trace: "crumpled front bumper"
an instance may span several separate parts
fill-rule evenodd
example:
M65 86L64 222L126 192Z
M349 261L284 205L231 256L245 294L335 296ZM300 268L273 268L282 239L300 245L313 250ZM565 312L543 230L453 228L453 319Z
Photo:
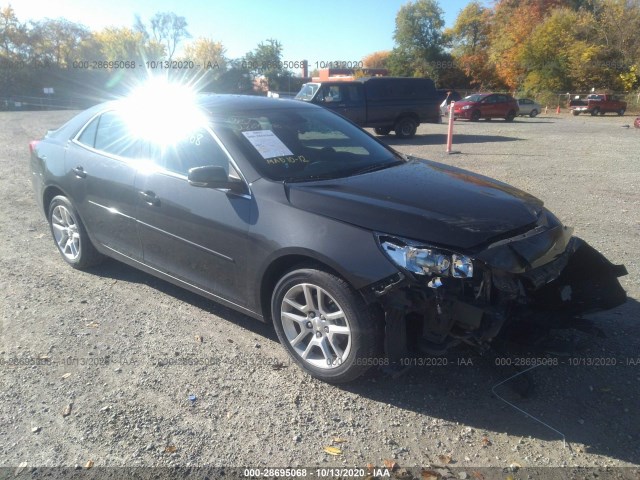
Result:
M386 327L385 347L389 355L405 354L406 350L432 354L443 354L449 348L462 342L483 348L501 332L519 330L527 332L567 328L577 325L576 319L585 314L610 309L626 302L626 294L617 278L628 273L623 265L615 265L580 238L571 235L572 231L558 223L539 226L523 234L493 243L473 256L475 273L472 279L441 278L442 284L439 288L430 288L426 285L433 277L421 277L405 273L384 283L373 286L373 291L384 311Z

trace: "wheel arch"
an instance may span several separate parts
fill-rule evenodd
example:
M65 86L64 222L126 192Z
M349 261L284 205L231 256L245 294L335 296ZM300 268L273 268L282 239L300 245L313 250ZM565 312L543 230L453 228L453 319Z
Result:
M53 198L60 195L65 197L71 201L68 195L59 187L55 185L48 185L44 190L42 196L42 206L45 217L49 218L48 217L49 213L49 207Z
M406 111L397 115L394 121L393 126L395 127L396 124L405 118L409 118L415 121L418 127L421 124L419 115L415 112L411 111Z
M263 317L266 322L271 323L271 295L276 285L286 272L300 268L314 268L329 273L338 277L346 282L357 291L344 273L332 265L328 259L321 259L310 252L301 251L297 252L289 252L277 257L270 262L262 273L259 290L259 302Z

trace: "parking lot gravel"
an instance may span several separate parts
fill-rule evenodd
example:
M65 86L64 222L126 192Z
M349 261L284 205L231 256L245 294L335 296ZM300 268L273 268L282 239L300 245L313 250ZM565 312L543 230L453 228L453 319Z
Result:
M456 478L478 478L480 467L493 467L499 474L535 467L586 467L583 477L640 473L640 262L640 130L633 128L633 116L577 117L552 114L506 121L455 122L453 154L445 154L446 125L422 125L412 140L383 139L401 152L461 167L504 181L538 196L566 224L614 263L624 263L630 274L621 279L630 299L616 310L589 317L606 333L606 339L580 332L561 332L543 346L512 348L493 357L462 347L436 362L431 359L399 373L375 369L370 377L339 388L316 381L291 364L270 327L112 260L88 271L74 271L59 258L43 214L37 210L30 183L27 143L75 115L73 111L0 112L0 220L4 240L0 245L0 307L2 314L0 354L0 467L29 471L42 467L190 466L262 467L388 467L395 476L422 468ZM524 395L522 376L496 387L534 357L544 360L527 374L529 390ZM334 447L339 454L328 454L326 447Z

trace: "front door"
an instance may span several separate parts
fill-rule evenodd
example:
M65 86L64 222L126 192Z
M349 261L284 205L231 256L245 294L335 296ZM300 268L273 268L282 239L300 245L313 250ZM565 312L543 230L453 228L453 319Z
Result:
M145 263L160 271L222 298L240 305L246 305L243 295L245 284L246 256L248 245L248 231L254 202L250 195L239 195L216 189L192 186L187 179L189 168L210 165L222 165L232 176L237 175L226 154L208 130L201 128L176 144L162 148L149 147L149 155L155 164L145 172L141 171L136 179L135 186L138 193L137 216Z

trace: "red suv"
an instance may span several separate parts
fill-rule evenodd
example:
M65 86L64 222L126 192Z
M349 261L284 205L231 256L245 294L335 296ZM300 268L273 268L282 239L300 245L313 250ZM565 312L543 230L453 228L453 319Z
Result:
M454 118L462 118L476 121L482 118L489 120L492 118L503 118L507 121L513 121L519 110L518 102L511 96L507 94L491 93L493 94L472 94L455 103L454 108Z

